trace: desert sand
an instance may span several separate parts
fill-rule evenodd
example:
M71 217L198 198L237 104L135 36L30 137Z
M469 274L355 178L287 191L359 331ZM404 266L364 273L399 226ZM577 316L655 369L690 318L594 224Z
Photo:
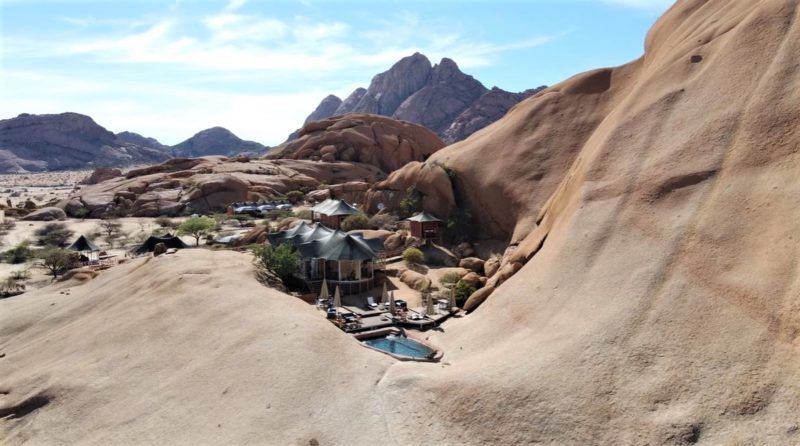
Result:
M645 56L627 65L578 75L523 102L501 120L430 157L455 171L456 194L475 214L487 236L506 237L516 248L505 257L525 264L475 311L427 335L446 354L439 364L401 363L366 349L331 326L307 304L255 284L245 254L196 250L147 261L141 259L108 271L81 287L66 283L0 302L0 387L0 407L10 407L38 394L50 403L20 418L0 420L0 432L10 444L106 443L429 444L787 445L800 443L800 132L800 69L800 5L790 0L681 0L657 22L647 37Z

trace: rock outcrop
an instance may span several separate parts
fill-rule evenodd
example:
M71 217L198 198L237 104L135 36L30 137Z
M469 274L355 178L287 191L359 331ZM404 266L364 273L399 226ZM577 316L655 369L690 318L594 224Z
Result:
M300 131L299 138L276 147L270 151L269 157L314 160L355 162L373 165L388 173L397 169L412 161L423 161L445 144L432 132L424 127L376 115L362 114L349 114L344 116L336 117L310 123Z
M100 167L95 169L86 179L82 181L82 184L96 184L114 178L124 176L121 170L117 168Z
M137 133L128 131L124 131L116 134L117 139L124 142L155 149L169 151L169 146L162 144L156 139L151 137L146 137Z
M372 185L386 178L389 173L412 161L424 160L444 145L436 135L422 127L379 116L365 115L349 115L312 123L305 127L300 138L277 148L280 152L271 159L228 158L220 156L193 158L175 158L160 164L131 170L123 176L110 176L107 180L83 187L61 205L69 215L87 215L94 218L109 215L153 216L164 215L172 216L188 212L222 211L230 202L268 199L295 190L308 190L312 196L331 196L361 201Z
M313 162L301 160L253 160L242 162L217 156L192 159L174 159L162 164L130 171L123 177L118 177L93 185L83 187L59 205L70 215L85 215L94 219L108 215L153 216L165 215L172 216L190 212L221 212L232 202L264 200L293 190L318 188L321 184L332 185L356 181L372 183L385 174L375 167L364 164L336 162Z
M55 207L45 207L34 211L21 218L21 220L26 221L59 221L66 220L67 216L65 212L61 208Z
M119 166L160 162L168 158L167 154L160 150L122 141L116 135L97 124L90 117L76 113L62 113L41 115L22 114L14 118L0 120L0 173L15 173L33 171L79 169L95 166Z
M171 147L172 156L183 158L199 157L213 155L233 156L240 154L248 154L257 156L264 154L267 148L259 143L252 141L246 141L241 139L227 129L220 127L215 127L201 131L190 138L176 145Z
M490 91L477 80L461 71L453 60L444 57L438 65L432 65L426 56L417 53L399 60L390 69L375 76L372 80L368 89L358 88L343 101L332 95L325 98L318 107L306 120L306 124L315 120L352 113L368 113L386 116L422 125L434 131L448 143L460 140L500 118L514 105L531 94L531 90L520 93L510 93L495 87ZM298 131L290 135L290 140L298 136ZM338 101L338 107L331 111Z

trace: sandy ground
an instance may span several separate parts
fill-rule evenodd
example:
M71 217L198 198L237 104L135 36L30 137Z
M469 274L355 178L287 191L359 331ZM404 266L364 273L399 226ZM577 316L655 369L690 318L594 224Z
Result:
M85 235L97 244L99 248L111 255L116 255L118 259L125 258L127 252L134 248L160 227L153 218L135 218L131 217L118 219L122 226L121 231L125 236L109 244L99 226L100 221L92 219L71 219L61 222L74 232L73 241L81 235ZM7 250L24 241L28 241L35 249L36 239L34 232L48 222L35 222L17 221L16 227L0 240L3 250ZM18 264L0 263L0 281L15 271L26 270L30 273L31 278L25 282L29 289L43 286L49 283L51 278L44 269L35 267L35 262L31 261L25 264ZM231 226L223 226L222 231L226 233L234 234L246 232L247 229ZM195 246L194 238L185 236L181 239L189 246ZM174 222L178 223L183 219L175 217ZM205 242L201 239L201 244Z
M0 420L0 435L6 444L20 444L31 438L35 444L315 444L370 444L381 438L389 440L391 427L385 422L383 398L375 390L393 359L365 348L324 319L313 307L297 299L264 287L255 281L249 254L192 248L171 256L140 258L111 269L85 285L63 283L0 302L0 407L9 407L36 396L48 401L47 406L20 418Z

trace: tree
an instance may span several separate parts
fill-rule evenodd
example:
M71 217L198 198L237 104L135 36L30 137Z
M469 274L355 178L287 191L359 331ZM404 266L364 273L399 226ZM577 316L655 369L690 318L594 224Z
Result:
M422 210L422 195L414 186L407 188L404 198L400 201L398 213L401 218L407 218Z
M369 224L369 220L366 215L360 213L353 215L349 216L344 219L341 224L341 229L345 231L364 229L368 228Z
M199 246L199 239L216 227L216 221L211 218L203 216L198 217L190 217L178 226L177 232L181 235L188 235L194 237L196 241L196 246Z
M418 248L411 247L404 250L402 254L402 257L404 261L410 264L422 264L425 260L424 253Z
M60 274L78 265L79 263L79 254L74 251L53 247L49 247L37 252L37 256L39 260L39 266L47 270L52 274L54 279Z
M304 200L305 196L305 195L302 191L298 190L293 190L286 193L286 199L290 202L294 204L298 203Z
M67 246L74 233L63 223L48 223L35 231L34 234L37 238L37 244L42 246L63 247Z
M298 255L289 244L281 244L276 247L269 245L258 245L253 248L256 263L258 267L268 270L284 281L299 270L300 266L300 259Z
M472 218L471 213L466 209L458 208L452 211L446 223L444 233L444 237L446 241L452 244L457 244L469 240L472 235Z
M99 225L101 229L105 234L107 239L113 239L118 237L122 227L122 223L116 218L106 218L102 219Z

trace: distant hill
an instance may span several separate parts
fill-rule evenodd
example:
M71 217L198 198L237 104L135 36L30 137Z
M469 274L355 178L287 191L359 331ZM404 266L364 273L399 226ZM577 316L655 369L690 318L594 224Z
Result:
M522 100L545 88L541 87L519 93L508 92L496 87L490 90L472 76L462 73L454 60L445 58L433 66L427 57L418 52L399 61L388 70L373 77L368 89L358 88L343 101L335 95L328 95L305 121L304 125L310 122L349 113L368 113L381 115L422 125L434 131L447 143L452 143L463 139L500 118L512 107ZM296 138L299 130L289 136L289 140Z
M125 141L96 123L91 117L76 113L68 113L35 115L31 114L21 114L14 118L0 120L0 173L19 173L37 171L62 170L104 166L119 166L162 162L170 156L164 151Z
M243 140L238 137L227 129L220 127L214 127L201 131L190 138L176 145L171 147L171 154L176 157L187 157L185 158L213 155L217 155L232 156L245 153L256 154L264 154L268 147L256 142Z
M148 147L161 150L170 150L169 146L167 146L161 143L156 139L151 137L146 137L134 132L124 131L116 134L117 138L122 141L129 143L136 144L144 147Z

